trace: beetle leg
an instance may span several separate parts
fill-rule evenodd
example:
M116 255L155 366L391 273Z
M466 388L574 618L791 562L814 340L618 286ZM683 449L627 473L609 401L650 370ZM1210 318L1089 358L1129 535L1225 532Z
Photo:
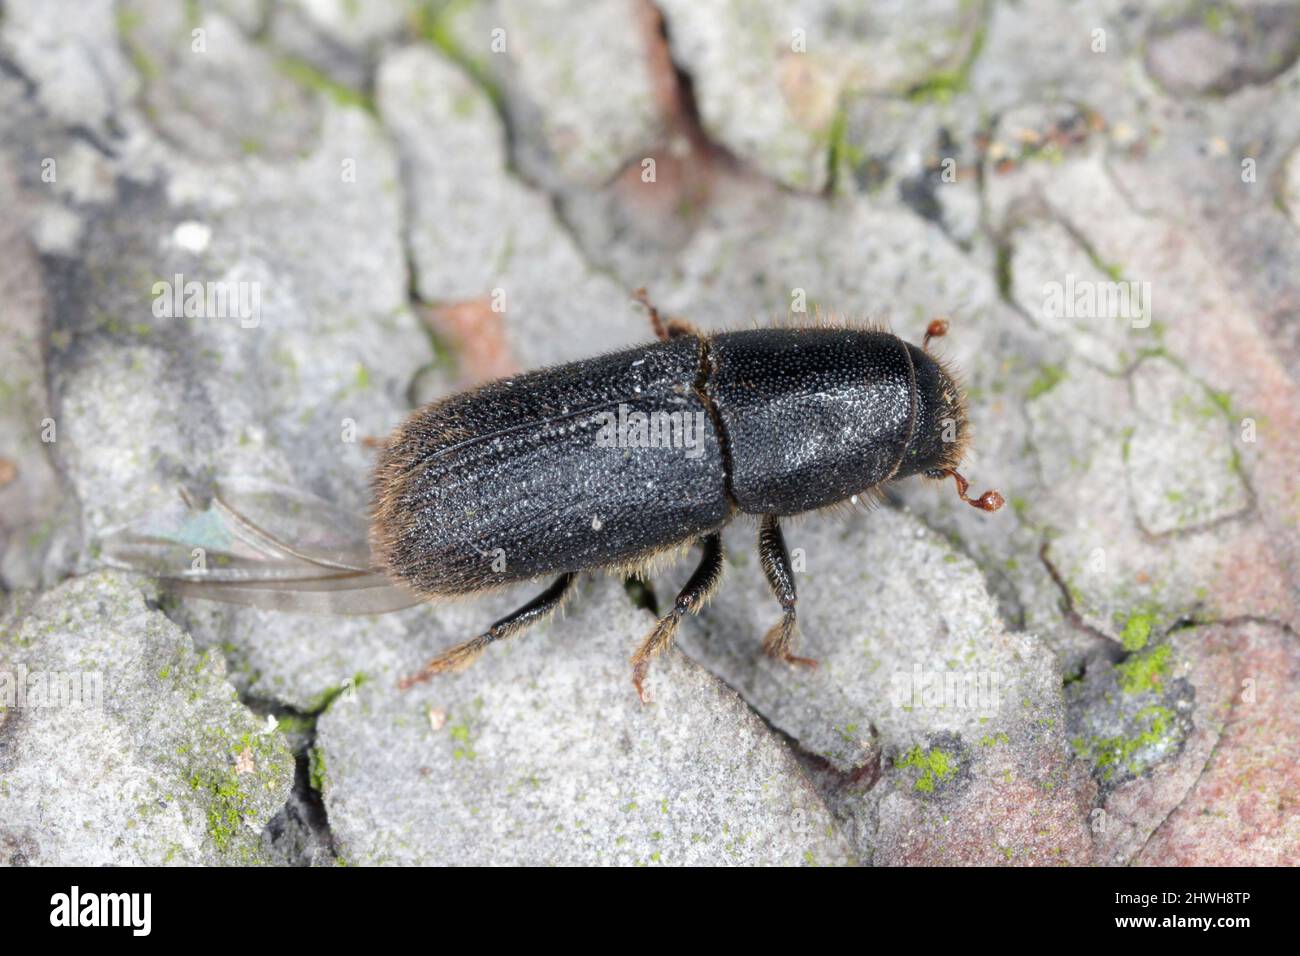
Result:
M644 288L639 288L633 292L633 297L647 309L653 330L657 338L663 341L686 335L699 336L699 332L689 323L684 320L676 318L663 319L654 305L650 302L647 292Z
M789 648L797 629L796 607L797 595L789 554L778 519L775 515L765 515L762 519L759 536L760 561L769 585L782 606L783 613L782 620L768 631L763 642L764 652L770 657L794 664L815 668L818 664L814 659L793 655Z
M633 667L633 682L642 703L650 703L652 699L643 685L650 660L671 645L681 619L687 613L697 613L720 584L723 568L723 549L720 534L714 533L702 539L702 555L700 563L677 597L672 610L658 621L631 659Z
M577 576L576 572L569 572L559 577L541 594L528 603L495 622L485 633L455 646L431 660L419 672L400 679L398 689L405 690L417 683L425 682L438 673L461 670L468 666L494 641L509 637L546 618L558 609L573 589Z

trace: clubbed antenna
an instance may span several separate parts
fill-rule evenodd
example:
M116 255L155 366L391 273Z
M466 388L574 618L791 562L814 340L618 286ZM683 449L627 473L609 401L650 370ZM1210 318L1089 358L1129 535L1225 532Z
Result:
M951 476L955 480L959 497L965 502L972 506L987 512L994 512L1000 509L1004 504L1006 499L996 490L985 491L978 499L971 499L967 494L970 482L954 469L945 469L940 472L940 477Z
M932 339L937 338L941 338L947 334L949 327L947 320L940 318L935 318L929 324L925 333L923 341L923 351L928 352L928 348Z

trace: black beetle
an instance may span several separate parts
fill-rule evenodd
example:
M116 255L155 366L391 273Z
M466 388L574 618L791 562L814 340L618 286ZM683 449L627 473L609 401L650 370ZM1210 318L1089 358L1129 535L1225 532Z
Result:
M659 558L699 542L703 553L700 564L632 658L634 683L644 701L643 679L650 660L670 645L683 614L697 612L719 584L724 563L720 531L738 512L758 516L761 565L784 614L763 640L766 654L792 663L813 665L789 650L796 625L796 586L779 519L852 499L890 480L917 474L955 478L961 499L990 512L1004 503L996 490L968 499L966 481L956 472L969 434L962 396L952 376L927 350L930 339L947 331L943 320L932 321L920 349L885 331L847 327L775 328L702 335L680 320L664 321L640 293L660 342L501 380L421 407L399 426L383 450L374 473L370 547L379 570L427 600L473 594L510 583L555 576L547 590L476 637L452 648L400 683L403 687L470 664L491 642L513 635L554 612L572 591L579 571L594 569L637 574Z

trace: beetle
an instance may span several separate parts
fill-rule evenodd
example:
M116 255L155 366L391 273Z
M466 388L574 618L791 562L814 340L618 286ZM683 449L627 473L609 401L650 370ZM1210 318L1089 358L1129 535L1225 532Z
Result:
M761 566L782 613L762 642L766 655L795 665L816 666L795 653L797 590L781 519L841 503L909 475L954 479L960 499L988 512L1004 504L996 490L970 499L967 481L957 472L970 436L964 400L953 374L928 351L931 339L947 333L946 321L931 321L921 348L879 329L826 325L703 333L679 319L665 320L640 290L657 342L495 381L422 407L400 424L381 451L373 473L370 545L376 569L425 600L464 596L523 581L552 579L546 590L478 635L449 649L400 682L402 689L468 665L493 643L514 636L559 610L583 570L642 574L659 559L699 544L700 563L631 658L633 683L643 702L650 700L643 683L651 660L671 645L683 616L696 613L720 585L724 561L720 530L740 514L757 518Z

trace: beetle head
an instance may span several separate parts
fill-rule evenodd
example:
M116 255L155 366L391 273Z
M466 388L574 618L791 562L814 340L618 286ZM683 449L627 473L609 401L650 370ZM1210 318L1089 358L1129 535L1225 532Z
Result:
M962 391L950 371L921 349L909 344L914 371L916 412L910 439L896 477L931 473L957 467L963 458L968 438L968 422Z
M967 497L968 482L956 471L964 456L970 431L962 389L949 369L925 351L909 344L915 372L917 411L912 435L897 476L921 474L938 479L953 477L957 483L959 497L967 503L986 511L996 511L1004 502L998 491L988 491L975 500Z

